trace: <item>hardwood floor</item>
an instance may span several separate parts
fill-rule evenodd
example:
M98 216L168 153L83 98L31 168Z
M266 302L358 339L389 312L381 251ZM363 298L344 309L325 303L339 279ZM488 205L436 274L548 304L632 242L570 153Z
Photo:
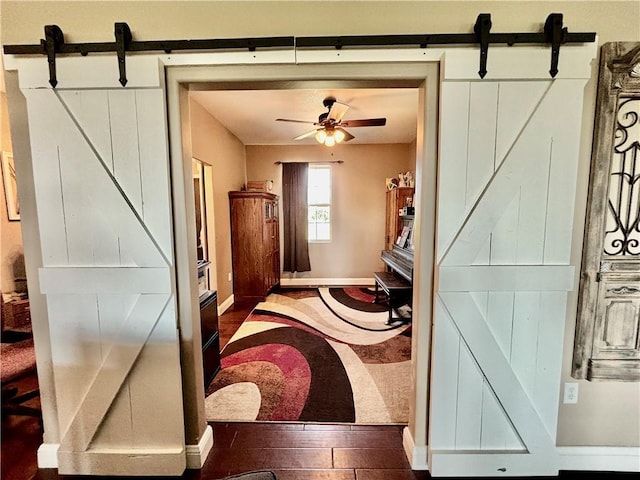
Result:
M412 472L402 448L402 426L377 426L371 427L339 425L240 423L236 424L214 424L214 447L202 470L184 477L195 480L223 478L227 475L240 473L250 470L272 470L279 480L320 479L370 480L378 478L393 479L429 479L427 472Z
M255 306L257 304L253 303L254 304L234 304L221 315L219 317L218 324L219 322L220 349L224 348L230 339Z
M42 441L42 435L39 420L33 417L2 415L1 436L0 472L2 480L28 480L33 478L37 472L36 452ZM37 379L35 373L17 382L20 392L33 389L37 384ZM39 397L29 401L29 406L39 407Z
M214 446L201 470L188 470L179 478L185 480L212 480L221 479L228 475L255 470L269 470L275 472L277 480L423 480L432 478L427 471L411 471L402 446L402 426L361 426L308 424L224 423L211 423L214 433ZM56 469L37 469L35 452L41 441L35 418L15 417L2 422L2 480L80 480L84 479L121 480L133 477L111 477L58 475ZM634 480L638 478L638 473L562 472L558 478L566 480ZM161 477L167 480L174 477Z
M420 480L431 478L428 472L411 470L402 447L402 426L363 426L316 424L234 423L211 423L214 434L214 446L201 470L187 470L181 478L185 480L215 480L233 474L254 470L272 470L279 480ZM56 469L37 469L36 451L43 439L36 419L31 417L9 417L2 419L1 462L1 480L66 480L77 479L124 480L125 477L70 476L58 474ZM252 309L254 305L238 305L231 308L219 317L221 346L226 345L233 334ZM569 472L561 472L560 478L570 480L637 479L637 473ZM35 382L35 375L24 381Z

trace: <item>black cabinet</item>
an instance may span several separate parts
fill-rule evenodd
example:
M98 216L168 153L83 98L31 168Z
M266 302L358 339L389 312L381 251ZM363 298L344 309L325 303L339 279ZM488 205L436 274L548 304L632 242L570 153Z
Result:
M202 348L204 379L205 390L220 369L220 348L217 307L217 292L213 291L209 291L200 297L200 312L202 343Z

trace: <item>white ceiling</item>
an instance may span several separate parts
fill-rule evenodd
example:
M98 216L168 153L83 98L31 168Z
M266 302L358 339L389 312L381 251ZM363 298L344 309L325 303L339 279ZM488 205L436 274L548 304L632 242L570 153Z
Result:
M317 121L319 115L327 111L323 104L323 99L328 96L333 96L341 103L347 104L350 108L343 117L343 121L349 120L384 117L388 120L385 126L377 127L355 127L346 129L356 137L348 144L399 143L409 143L416 139L418 94L418 88L360 88L338 89L319 89L235 90L191 91L192 98L199 103L241 141L244 145L272 145L317 144L313 136L295 142L293 138L317 127L311 124L306 124L274 121L278 118L311 121Z

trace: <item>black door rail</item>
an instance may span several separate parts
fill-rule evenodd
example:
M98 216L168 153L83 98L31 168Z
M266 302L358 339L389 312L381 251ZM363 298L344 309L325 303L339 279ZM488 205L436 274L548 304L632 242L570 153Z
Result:
M65 44L63 31L56 25L45 25L45 38L37 45L4 45L4 54L25 55L43 54L47 56L49 67L49 82L54 89L57 85L56 70L56 56L63 54L80 54L84 56L94 53L117 52L120 82L123 87L127 84L126 71L126 52L162 51L166 52L190 50L221 50L246 49L253 52L257 49L290 47L295 48L322 48L331 47L339 50L345 47L372 46L418 46L422 48L433 45L480 44L480 65L478 73L481 79L486 76L489 44L547 44L551 45L551 64L549 72L552 78L557 75L558 69L560 46L569 43L588 43L595 42L596 34L592 32L580 33L570 33L563 25L563 15L559 13L550 13L545 22L543 32L535 33L491 33L491 14L479 14L474 25L474 33L342 36L295 37L291 36L273 37L187 40L134 41L129 26L125 23L115 23L115 41L100 43L81 43Z

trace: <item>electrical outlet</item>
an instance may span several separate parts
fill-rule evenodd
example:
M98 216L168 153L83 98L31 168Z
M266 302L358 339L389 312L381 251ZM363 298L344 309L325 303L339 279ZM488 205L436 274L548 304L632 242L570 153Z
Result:
M228 274L228 281L231 282L232 280L232 274L230 271Z
M579 390L578 383L566 382L564 386L564 397L563 404L576 404L578 401L578 394Z

